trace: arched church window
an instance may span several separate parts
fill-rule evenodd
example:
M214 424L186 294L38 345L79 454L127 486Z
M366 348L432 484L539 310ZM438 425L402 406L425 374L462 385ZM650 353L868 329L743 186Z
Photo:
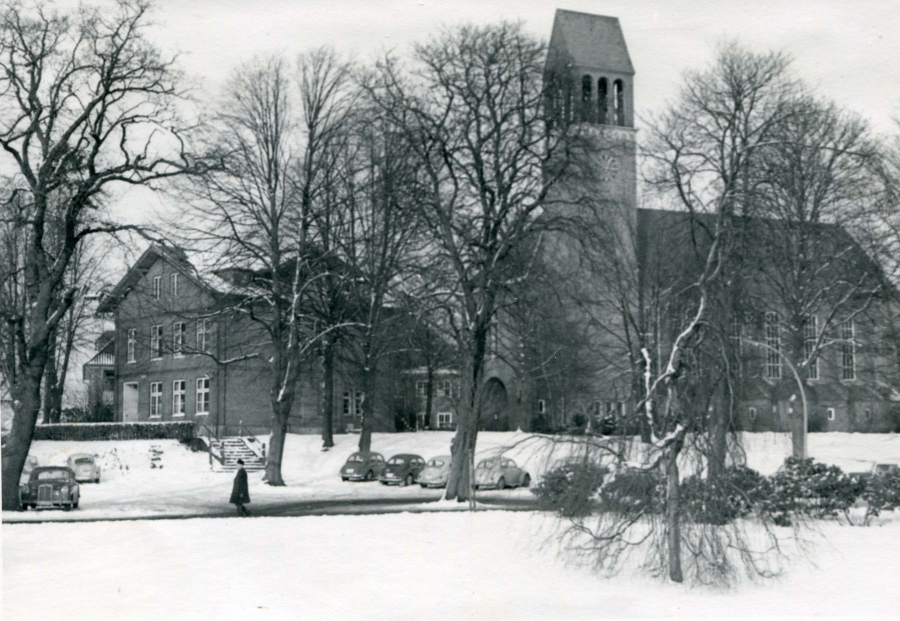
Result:
M624 85L622 80L616 80L613 85L614 97L614 105L616 124L621 126L625 126L625 104Z
M581 115L581 120L587 122L592 121L592 111L591 107L592 93L592 79L590 75L584 75L582 79Z
M600 78L598 81L598 123L603 124L607 124L608 94L608 83L606 78Z

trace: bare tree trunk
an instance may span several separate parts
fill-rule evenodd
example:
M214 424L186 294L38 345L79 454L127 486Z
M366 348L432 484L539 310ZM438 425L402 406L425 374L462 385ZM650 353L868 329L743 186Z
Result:
M360 451L367 451L371 450L372 431L374 420L374 378L375 372L367 364L363 371L363 379L364 395L362 403L361 429L358 447Z
M11 387L14 411L14 419L10 435L2 452L2 510L7 511L19 510L19 478L24 466L34 433L34 428L41 401L41 370L31 368L18 372L17 380Z
M449 500L456 499L460 501L469 500L471 491L470 477L474 476L468 458L469 450L474 451L477 442L480 389L479 391L480 370L477 377L469 361L465 366L461 389L461 397L462 408L460 408L457 430L451 445L451 468L445 493L444 498Z
M282 474L282 464L288 421L292 405L283 403L277 403L272 405L275 413L270 444L266 456L266 482L273 486L285 486Z
M57 329L52 330L48 339L48 354L44 374L44 388L42 398L42 407L44 415L43 423L60 423L61 403L62 390L60 388L60 379L57 372L57 349L58 345L57 334ZM57 400L57 394L60 398Z
M669 575L671 581L681 583L683 579L681 556L681 535L679 513L679 472L677 460L681 447L681 443L679 439L666 449L665 461L667 489L666 496L666 516L667 552Z
M334 341L329 337L325 342L323 354L324 393L323 416L323 426L322 430L323 448L330 448L334 446L333 435L334 401Z
M434 368L433 363L429 360L426 373L426 406L425 410L426 414L426 426L430 428L432 418L434 386Z

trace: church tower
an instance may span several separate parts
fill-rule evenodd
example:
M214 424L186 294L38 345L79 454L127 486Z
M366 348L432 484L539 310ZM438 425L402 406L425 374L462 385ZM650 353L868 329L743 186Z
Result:
M555 94L550 106L568 121L587 126L597 138L597 175L603 186L604 194L617 205L629 228L635 226L637 201L634 113L634 70L618 18L557 9L549 45L545 76L553 85L549 90Z

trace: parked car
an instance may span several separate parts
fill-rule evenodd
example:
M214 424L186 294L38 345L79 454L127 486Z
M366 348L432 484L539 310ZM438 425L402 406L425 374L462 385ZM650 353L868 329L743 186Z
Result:
M352 454L341 469L340 473L343 481L351 480L356 481L364 480L369 481L379 478L385 469L386 464L383 456L379 453L368 451L370 452L357 452Z
M476 468L474 485L476 489L487 488L503 489L507 487L528 487L531 481L530 476L527 472L517 466L512 459L501 457L496 457L482 460Z
M19 491L20 503L23 509L60 507L66 510L77 509L79 505L80 489L73 470L67 467L38 467L33 470L27 483L21 486Z
M900 465L895 463L875 462L869 470L864 472L860 472L850 473L850 476L866 479L877 476L892 475L900 475Z
M382 484L387 485L394 484L406 486L415 483L419 474L425 467L425 461L421 456L413 454L397 454L389 459L383 472L379 479Z
M439 488L446 487L449 477L452 456L446 455L434 457L427 462L424 469L420 472L417 478L418 483L424 488L432 487Z
M74 471L78 482L89 482L100 483L101 473L101 468L97 461L97 456L85 453L78 453L70 456L67 461L67 466Z

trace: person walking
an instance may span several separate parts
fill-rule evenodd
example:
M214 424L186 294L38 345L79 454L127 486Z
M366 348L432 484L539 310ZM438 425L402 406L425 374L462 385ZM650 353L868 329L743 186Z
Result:
M243 460L238 459L237 463L239 467L234 480L230 502L236 505L239 516L250 516L250 511L244 505L250 503L249 491L247 473L245 469Z

